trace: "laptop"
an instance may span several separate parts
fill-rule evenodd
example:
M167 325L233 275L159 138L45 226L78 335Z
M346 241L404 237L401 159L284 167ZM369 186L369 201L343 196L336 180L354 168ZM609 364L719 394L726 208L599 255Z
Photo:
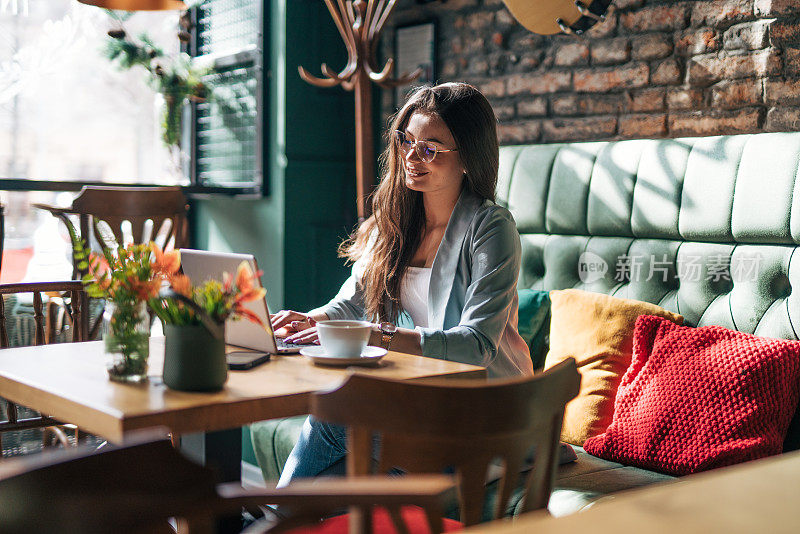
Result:
M272 354L283 354L298 353L304 345L286 343L282 339L276 338L270 322L266 296L264 298L243 304L257 315L265 325L264 327L243 318L238 320L229 319L226 323L225 342L229 345ZM234 276L241 261L247 261L254 273L258 271L257 264L254 256L250 254L222 253L190 249L180 249L182 271L191 279L193 284L198 285L209 279L222 281L223 273L227 272ZM256 278L255 282L260 285L260 280Z

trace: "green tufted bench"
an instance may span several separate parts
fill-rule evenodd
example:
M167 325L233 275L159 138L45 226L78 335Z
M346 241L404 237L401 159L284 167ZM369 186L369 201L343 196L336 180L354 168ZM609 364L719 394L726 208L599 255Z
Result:
M800 331L800 292L792 292L793 285L800 285L800 132L690 138L502 147L498 200L512 211L521 235L523 253L519 287L546 290L574 288L651 302L683 315L687 325L701 326L714 324L762 336L795 339ZM673 477L594 458L578 448L578 461L561 466L549 508L556 516L574 512L598 499L620 491L668 480ZM250 427L259 462L266 479L275 481L298 434L303 418L258 423ZM800 419L795 414L783 450L800 449ZM625 271L621 277L615 266L622 262L639 265L639 269ZM587 270L587 262L609 266L605 272ZM753 270L747 278L729 276L744 269ZM693 264L691 277L677 266Z

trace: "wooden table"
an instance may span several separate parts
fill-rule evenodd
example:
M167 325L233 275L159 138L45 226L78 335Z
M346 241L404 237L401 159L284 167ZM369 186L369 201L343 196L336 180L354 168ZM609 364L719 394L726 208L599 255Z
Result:
M790 453L681 478L674 481L622 493L610 499L602 501L582 512L555 519L544 512L534 512L521 517L513 522L496 522L466 530L465 533L484 534L558 534L591 532L595 534L616 534L629 532L699 534L719 532L748 534L761 532L795 534L800 530L800 450Z
M485 370L480 367L393 352L384 357L377 367L340 368L315 366L309 359L299 355L273 356L269 362L247 371L231 371L224 389L214 393L190 393L167 389L162 380L164 338L151 338L148 381L141 384L122 384L109 381L105 367L106 356L102 342L71 343L4 349L0 352L0 396L29 407L114 442L122 442L127 432L150 427L162 426L181 436L181 449L189 456L216 469L221 482L241 480L241 459L242 439L239 427L260 420L308 413L311 393L337 384L352 371L399 379L417 379L446 376L481 378L486 376ZM219 532L240 532L241 517L220 518L216 527Z
M151 338L148 381L138 385L122 384L110 381L105 368L106 357L102 342L72 343L3 349L0 353L0 397L29 407L114 442L122 442L127 432L150 427L162 426L181 436L181 450L197 461L215 468L221 481L233 481L241 479L241 426L261 420L308 413L311 392L338 385L351 371L398 379L419 379L437 377L484 378L487 372L480 367L394 352L390 352L376 367L320 367L301 355L272 356L269 362L247 371L230 371L228 380L222 391L213 393L190 393L167 389L162 380L164 337ZM237 532L242 528L240 518L227 518L220 521L217 530Z
M214 393L190 393L168 389L161 380L163 361L163 338L152 338L148 381L136 386L109 381L105 368L105 356L102 342L73 343L3 349L0 353L0 396L29 407L114 442L121 442L128 431L162 425L179 434L214 431L233 428L260 420L308 413L310 394L324 388L334 386L351 371L398 379L411 379L440 376L456 376L464 378L485 377L485 369L474 366L394 352L390 352L377 367L319 367L301 355L272 356L269 362L248 371L230 371L224 390Z

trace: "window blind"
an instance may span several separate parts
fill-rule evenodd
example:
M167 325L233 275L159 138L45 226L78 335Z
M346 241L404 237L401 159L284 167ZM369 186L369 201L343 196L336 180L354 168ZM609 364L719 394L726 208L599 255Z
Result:
M195 105L193 170L196 184L201 188L234 188L249 192L260 192L264 191L263 176L263 76L262 67L263 49L261 35L261 2L254 0L207 0L195 9L196 25L195 56L207 58L214 66L213 72L204 78L204 82L213 89L213 97Z

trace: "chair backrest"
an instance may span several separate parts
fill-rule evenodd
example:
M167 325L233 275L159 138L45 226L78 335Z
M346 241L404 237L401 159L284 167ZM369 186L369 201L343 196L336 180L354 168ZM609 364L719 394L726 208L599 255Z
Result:
M558 445L565 404L577 394L580 380L574 360L570 359L536 376L492 381L448 380L416 382L389 380L354 373L338 389L312 395L311 413L319 419L344 425L348 427L348 475L362 475L371 472L373 432L381 435L378 471L385 472L397 467L410 473L437 473L449 468L457 474L462 523L468 526L481 522L487 473L493 461L500 460L505 468L493 517L499 517L509 499L530 454L534 451L531 469L526 479L523 511L546 508L552 488L558 460Z
M13 460L0 466L0 533L50 532L115 533L140 532L170 532L167 522L169 517L188 515L201 511L217 500L212 470L193 463L172 447L169 439L149 440L114 448L108 447L96 452L72 451Z
M187 211L188 205L180 187L140 187L84 186L69 208L63 208L34 203L37 208L46 210L63 221L68 228L73 239L83 239L90 248L94 239L104 248L116 248L116 244L156 242L162 249L186 247L189 243ZM73 278L81 280L89 273L88 265L82 256L75 255L75 245L73 241ZM98 333L100 325L99 319L86 330L93 339ZM99 221L106 222L114 236L109 236L96 226ZM75 215L79 218L79 236L74 235L75 229L70 217Z
M63 208L34 203L37 208L46 210L63 221L69 229L74 227L68 216L78 215L80 236L90 247L94 239L104 248L115 248L116 244L156 242L162 249L186 247L189 243L187 211L188 205L185 197L179 187L137 187L85 186L74 200L71 207ZM79 269L80 259L74 258L74 277L80 280L87 272L87 268ZM107 223L113 235L98 234L96 224L99 220Z
M43 282L4 284L0 284L0 296L12 294L33 293L33 322L32 327L34 331L34 345L40 345L51 342L54 337L54 317L45 317L45 310L46 301L42 298L42 294L59 295L65 295L69 297L65 304L69 316L68 320L72 334L72 341L83 341L88 339L89 323L89 316L88 297L84 289L83 283L79 281L57 281L53 282ZM5 307L4 300L0 297L0 348L10 347L7 326L7 311ZM56 308L48 307L48 313Z
M179 187L135 187L85 186L73 201L71 209L67 213L79 214L81 236L86 239L92 231L92 220L102 220L109 224L117 241L121 244L130 240L135 243L142 243L152 240L158 242L164 249L171 245L177 248L188 246L187 201ZM130 235L126 235L126 220L130 225Z

